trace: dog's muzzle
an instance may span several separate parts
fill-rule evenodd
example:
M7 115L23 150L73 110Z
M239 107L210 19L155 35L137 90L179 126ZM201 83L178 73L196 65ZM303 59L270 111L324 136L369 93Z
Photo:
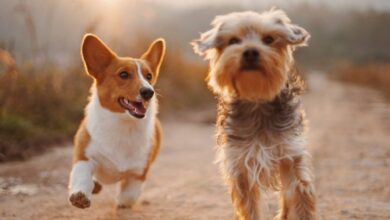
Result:
M260 54L258 50L253 48L249 48L244 51L242 55L242 69L245 70L253 70L258 69L260 57Z

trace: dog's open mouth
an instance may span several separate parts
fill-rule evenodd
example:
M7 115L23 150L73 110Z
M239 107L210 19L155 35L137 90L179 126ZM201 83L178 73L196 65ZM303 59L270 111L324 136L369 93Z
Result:
M128 113L137 118L144 118L147 110L142 102L131 101L125 98L121 97L118 100L119 104L126 110L128 111Z

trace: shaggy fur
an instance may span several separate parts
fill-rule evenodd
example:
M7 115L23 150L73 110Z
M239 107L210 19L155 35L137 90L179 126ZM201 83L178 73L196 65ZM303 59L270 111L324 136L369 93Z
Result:
M300 220L311 220L316 219L314 190L312 176L308 163L308 154L305 149L305 119L299 96L303 90L303 83L295 69L292 54L296 47L305 45L309 37L307 31L302 28L292 24L285 13L279 10L272 10L261 14L250 12L234 13L217 17L212 23L214 28L203 34L199 40L194 41L194 51L210 59L210 70L208 80L210 88L219 96L218 119L217 123L218 161L229 188L237 219L248 220L254 220L261 219L261 189L267 189L279 190L281 195L279 219ZM246 61L243 53L249 49L259 51L260 56L251 69L245 69ZM272 42L264 39L272 37Z

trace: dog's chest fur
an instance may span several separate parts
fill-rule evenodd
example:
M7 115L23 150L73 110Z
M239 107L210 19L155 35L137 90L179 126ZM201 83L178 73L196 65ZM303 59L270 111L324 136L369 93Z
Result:
M254 182L261 181L262 185L274 186L278 185L277 180L271 174L277 167L278 162L282 159L294 157L304 152L304 138L301 136L304 131L304 113L300 106L300 100L298 96L302 90L302 86L299 79L291 78L286 86L274 100L270 102L254 102L234 99L236 100L227 101L220 99L219 103L217 129L217 140L221 150L221 154L219 160L224 163L225 168L231 171L232 176L237 167L246 167L248 170L248 175Z
M130 171L138 174L142 174L143 170L146 165L151 148L154 129L156 107L155 98L152 99L147 113L144 119L136 119L131 117L126 113L114 113L105 109L101 106L98 97L93 90L91 99L86 109L86 128L91 137L90 142L87 147L86 152L87 157L96 162L97 175L101 177L103 182L115 181L120 177L120 173Z

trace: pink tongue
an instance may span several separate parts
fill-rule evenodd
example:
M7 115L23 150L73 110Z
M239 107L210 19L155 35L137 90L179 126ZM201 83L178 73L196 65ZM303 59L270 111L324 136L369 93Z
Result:
M135 103L132 105L136 108L136 112L141 114L145 114L146 113L146 109L143 105L142 103Z

